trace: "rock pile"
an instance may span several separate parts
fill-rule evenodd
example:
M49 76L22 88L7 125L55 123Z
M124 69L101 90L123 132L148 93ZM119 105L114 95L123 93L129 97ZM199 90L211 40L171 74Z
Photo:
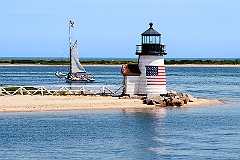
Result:
M172 107L177 106L175 107L180 107L189 102L193 102L193 97L190 95L186 93L179 93L175 91L169 91L166 95L162 96L158 95L152 95L150 94L143 98L143 103L149 105L154 105L158 107Z

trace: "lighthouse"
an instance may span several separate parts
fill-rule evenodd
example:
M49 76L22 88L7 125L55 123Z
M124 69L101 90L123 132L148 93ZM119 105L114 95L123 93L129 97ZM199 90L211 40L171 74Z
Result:
M141 34L141 39L142 43L140 45L136 45L136 55L138 55L138 64L123 64L121 72L123 76L124 94L135 95L139 95L158 94L163 95L167 93L166 88L166 76L164 62L164 58L163 56L167 54L165 45L161 43L161 34L156 31L153 27L153 23L149 23L149 27L146 31Z

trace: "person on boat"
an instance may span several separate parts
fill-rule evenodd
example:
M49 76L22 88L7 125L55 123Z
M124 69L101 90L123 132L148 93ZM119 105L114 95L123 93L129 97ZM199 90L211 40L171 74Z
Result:
M83 80L88 80L88 76L84 74L82 77Z
M74 75L76 78L80 78L81 77L77 74L79 73L75 73Z
M68 73L67 76L68 80L69 79L73 78L72 74L70 73Z

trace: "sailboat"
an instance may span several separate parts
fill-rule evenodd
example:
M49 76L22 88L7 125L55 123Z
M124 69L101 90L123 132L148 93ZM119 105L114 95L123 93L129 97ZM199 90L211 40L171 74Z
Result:
M70 64L69 73L67 74L62 73L57 71L55 74L56 76L60 78L64 78L66 81L67 82L72 83L93 82L95 81L94 77L95 76L91 74L87 75L86 76L86 71L79 61L78 51L77 46L77 39L73 45L72 46L71 37L71 28L74 28L74 23L75 22L71 21L69 23L69 39L70 57ZM84 75L79 75L79 73L82 74Z

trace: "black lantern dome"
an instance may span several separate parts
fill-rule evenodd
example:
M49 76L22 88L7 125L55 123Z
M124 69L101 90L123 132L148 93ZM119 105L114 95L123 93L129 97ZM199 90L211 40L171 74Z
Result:
M148 35L154 36L158 36L162 35L159 33L155 30L154 30L152 26L153 26L153 25L152 21L150 24L149 22L149 27L150 25L149 29L148 29L140 35L145 36L150 36Z
M157 32L157 31L153 29L153 23L149 23L149 29L148 29L144 32L141 34L142 38L142 43L141 45L137 45L136 54L139 55L165 55L167 54L165 50L165 45L161 44L161 34Z

